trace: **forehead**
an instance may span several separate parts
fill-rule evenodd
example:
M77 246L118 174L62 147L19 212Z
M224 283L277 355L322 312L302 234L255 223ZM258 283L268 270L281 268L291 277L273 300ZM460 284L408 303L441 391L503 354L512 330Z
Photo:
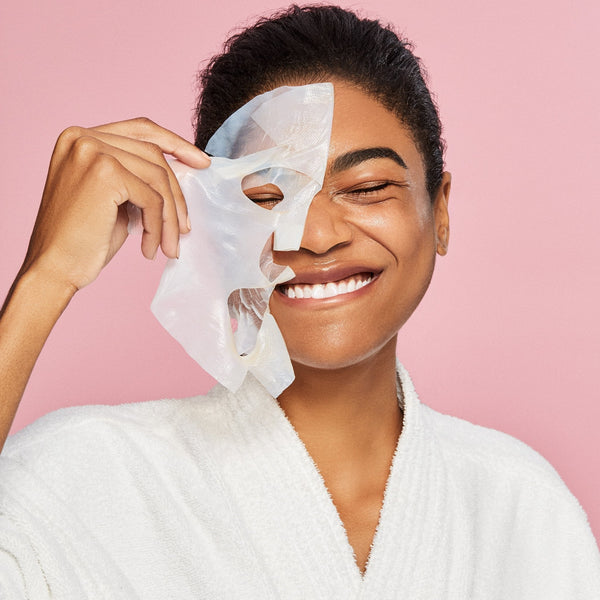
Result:
M328 161L330 166L338 156L359 149L388 147L400 155L410 170L424 173L421 157L409 131L398 118L398 117L372 96L349 83L334 81L334 111Z

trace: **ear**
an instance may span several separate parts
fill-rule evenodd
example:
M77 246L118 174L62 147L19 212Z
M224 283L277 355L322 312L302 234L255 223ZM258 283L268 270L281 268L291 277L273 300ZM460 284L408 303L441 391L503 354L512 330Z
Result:
M445 171L442 176L442 181L435 198L433 208L436 237L436 251L441 257L447 253L449 241L449 218L448 205L451 186L451 174Z

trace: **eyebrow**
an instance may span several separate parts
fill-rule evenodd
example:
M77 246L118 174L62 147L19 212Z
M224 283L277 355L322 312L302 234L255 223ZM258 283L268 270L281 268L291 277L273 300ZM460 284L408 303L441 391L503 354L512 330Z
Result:
M334 161L329 170L330 174L332 174L349 169L361 163L371 159L386 158L393 160L404 169L408 169L406 164L399 154L389 147L372 147L348 152L337 157Z

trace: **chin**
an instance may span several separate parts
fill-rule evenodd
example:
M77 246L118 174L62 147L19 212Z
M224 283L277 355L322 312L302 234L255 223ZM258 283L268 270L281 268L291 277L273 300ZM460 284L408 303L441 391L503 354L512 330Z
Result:
M378 360L385 356L392 355L395 361L396 335L391 338L375 341L369 344L360 343L355 337L346 340L342 343L324 343L322 337L319 342L312 342L307 339L307 343L301 344L294 344L288 351L295 371L302 368L327 371L343 370L372 360Z

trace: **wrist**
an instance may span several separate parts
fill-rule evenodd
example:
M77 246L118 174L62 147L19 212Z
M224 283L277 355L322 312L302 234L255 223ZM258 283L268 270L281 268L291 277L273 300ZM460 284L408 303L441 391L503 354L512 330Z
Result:
M70 283L60 280L50 269L38 264L33 264L22 270L17 277L6 302L5 309L16 309L20 313L25 312L30 314L33 319L43 318L54 322L67 306L78 289Z

